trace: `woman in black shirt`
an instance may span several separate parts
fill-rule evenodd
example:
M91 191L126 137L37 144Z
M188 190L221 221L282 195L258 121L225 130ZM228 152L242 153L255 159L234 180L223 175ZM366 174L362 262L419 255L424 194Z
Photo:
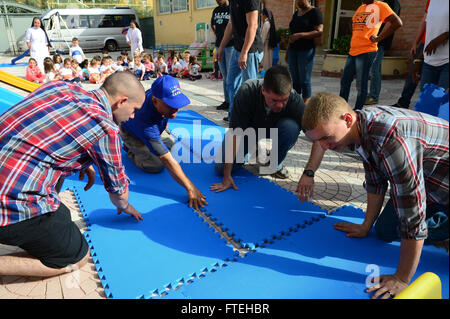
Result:
M289 25L291 35L289 39L289 45L286 54L286 58L293 82L293 88L301 95L306 103L311 96L311 76L314 62L315 52L315 39L320 38L323 30L323 18L320 10L312 6L310 0L297 0L297 8L300 8L294 14Z

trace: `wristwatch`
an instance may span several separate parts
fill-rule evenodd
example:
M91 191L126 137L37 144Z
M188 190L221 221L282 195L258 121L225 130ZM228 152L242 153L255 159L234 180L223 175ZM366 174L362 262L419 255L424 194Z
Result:
M309 169L305 170L304 169L303 174L304 174L309 177L314 177L314 171Z

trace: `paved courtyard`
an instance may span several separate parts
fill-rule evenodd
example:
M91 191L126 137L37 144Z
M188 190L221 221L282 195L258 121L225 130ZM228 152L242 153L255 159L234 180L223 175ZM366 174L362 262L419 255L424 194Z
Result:
M322 164L316 173L313 202L326 209L333 210L348 203L365 211L366 205L366 193L362 186L364 175L362 163L356 154L347 151L337 152L328 150L325 154ZM0 299L9 298L50 298L54 299L85 298L106 298L94 265L91 260L88 264L78 271L51 278L28 278L12 276L6 276L0 277ZM225 128L228 124L222 120L226 113L215 109L223 100L222 80L208 80L203 73L203 79L192 82L188 80L180 80L181 88L191 100L192 104L184 109L192 109ZM280 180L267 176L271 181L294 193L299 180L310 154L311 142L301 133L297 142L285 160L285 165L291 174L287 180ZM405 80L383 80L380 98L380 104L389 105L396 102L401 92ZM313 75L312 82L313 94L324 91L338 94L340 86L339 78L322 77L318 75ZM73 194L69 191L64 191L61 195L61 199L70 209L72 213L72 218L84 232L85 224ZM25 73L25 67L0 68L1 70L24 77ZM0 255L15 253L20 253L20 249L0 244ZM4 87L26 97L28 93L12 87L0 82L0 87ZM354 82L349 103L353 105L356 98L356 90ZM0 57L0 63L6 63L10 61L11 57ZM81 85L87 89L97 88L98 85L86 84ZM143 82L145 89L150 88L153 80ZM256 165L245 166L252 172L256 172ZM206 195L210 190L202 190ZM417 94L412 100L417 101Z

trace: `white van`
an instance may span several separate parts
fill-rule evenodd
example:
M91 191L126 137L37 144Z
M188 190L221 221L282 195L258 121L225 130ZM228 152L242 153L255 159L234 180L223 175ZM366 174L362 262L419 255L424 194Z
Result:
M73 36L78 38L80 47L85 51L99 50L105 48L110 52L115 51L120 48L129 48L128 44L126 40L126 33L130 21L134 20L139 24L137 13L135 10L129 7L114 7L105 9L98 8L88 9L52 9L43 14L41 18L46 29L54 50L59 50L64 52L68 52L68 44L70 47ZM18 45L22 47L23 43Z

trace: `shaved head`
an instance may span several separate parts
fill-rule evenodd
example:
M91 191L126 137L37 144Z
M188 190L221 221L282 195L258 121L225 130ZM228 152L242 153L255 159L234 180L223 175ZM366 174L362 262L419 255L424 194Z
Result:
M118 124L124 122L134 117L135 112L141 108L145 100L145 89L135 75L130 72L126 71L124 72L117 72L112 74L107 77L101 88L104 91L108 98L114 120Z
M145 94L145 90L140 82L133 73L126 71L122 72L118 72L114 73L107 77L101 87L112 99L119 96L127 96L130 100L141 99Z

